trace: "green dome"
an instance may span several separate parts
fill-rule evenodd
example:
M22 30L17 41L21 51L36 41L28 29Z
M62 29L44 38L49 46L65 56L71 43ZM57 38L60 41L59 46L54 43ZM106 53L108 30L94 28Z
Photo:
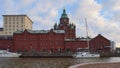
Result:
M63 9L63 15L62 13L61 18L68 18L67 14L66 13L65 9Z

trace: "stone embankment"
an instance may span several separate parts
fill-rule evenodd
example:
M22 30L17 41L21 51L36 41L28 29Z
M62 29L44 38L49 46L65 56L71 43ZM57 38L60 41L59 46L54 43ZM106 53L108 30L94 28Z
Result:
M107 63L97 63L85 64L79 64L68 67L71 68L120 68L120 62L111 62Z

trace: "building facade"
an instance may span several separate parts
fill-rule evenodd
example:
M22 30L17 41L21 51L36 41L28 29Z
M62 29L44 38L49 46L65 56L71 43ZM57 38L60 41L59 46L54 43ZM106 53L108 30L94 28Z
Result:
M90 40L90 51L93 52L101 52L99 53L103 52L102 53L106 52L110 52L111 50L111 45L112 47L111 42L111 41L104 37L100 34L97 34L99 35L94 38Z
M63 44L64 46L64 35L65 31L63 30L56 30L50 29L52 30L32 30L18 31L14 34L13 38L14 40L14 44L13 42L14 46L13 48L15 52L22 52L27 51L31 52L29 51L44 52L54 52L52 51L57 52L54 50L60 49L64 49Z
M0 28L0 35L3 35L3 28Z
M3 15L3 27L4 27L3 31L3 35L13 35L13 31L14 32L18 30L23 30L28 29L32 30L32 25L33 23L30 18L26 15Z
M56 53L63 52L61 53L66 52L72 52L72 53L77 51L81 51L80 50L88 48L87 42L88 44L87 38L76 38L76 26L72 23L69 22L69 19L66 13L65 9L64 9L60 19L60 23L58 25L57 23L54 25L54 29L46 30L31 30L27 29L23 30L18 30L15 32L14 33L12 37L10 38L0 37L0 49L5 48L3 49L7 48L6 49L10 48L11 51L16 52L41 52ZM101 35L100 34L94 38L89 38L89 48L90 52L100 52L104 53L112 51L111 50L111 41L107 39Z
M3 50L8 50L9 48L9 52L10 51L14 50L12 49L13 47L13 38L10 34L10 36L6 35L8 36L4 35L1 35L3 36L0 36L0 49Z
M65 39L75 39L76 37L76 29L75 25L72 24L74 23L70 23L69 20L69 19L66 13L65 8L63 11L63 14L61 15L60 22L57 26L57 24L54 25L54 30L65 30Z

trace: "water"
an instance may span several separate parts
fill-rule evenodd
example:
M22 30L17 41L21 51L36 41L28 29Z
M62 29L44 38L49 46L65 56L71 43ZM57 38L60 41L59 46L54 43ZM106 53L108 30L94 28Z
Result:
M108 57L110 58L106 57L108 58L96 58L82 59L67 58L0 58L0 68L67 68L72 65L77 64L86 63L101 62L120 62L120 57Z

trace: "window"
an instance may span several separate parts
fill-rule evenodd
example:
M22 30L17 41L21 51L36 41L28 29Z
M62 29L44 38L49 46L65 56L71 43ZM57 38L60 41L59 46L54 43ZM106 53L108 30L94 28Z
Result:
M7 21L7 17L5 17L6 22Z
M15 17L13 17L13 22L15 19Z
M4 26L7 27L7 25Z
M18 17L15 19L18 20Z
M23 17L21 17L21 21L23 22Z
M7 24L7 20L6 19L5 24Z
M11 21L9 21L9 24L11 24Z
M11 20L11 17L9 17L9 20Z

